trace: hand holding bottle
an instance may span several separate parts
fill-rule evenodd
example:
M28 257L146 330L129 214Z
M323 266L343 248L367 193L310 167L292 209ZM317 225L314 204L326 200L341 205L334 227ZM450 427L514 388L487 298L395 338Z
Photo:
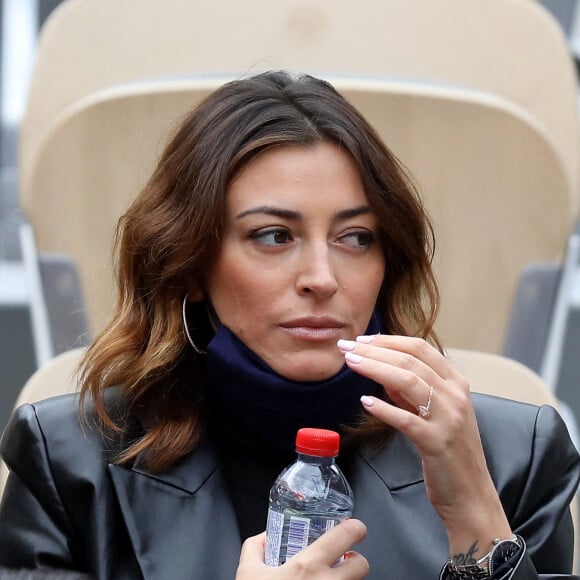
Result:
M362 541L366 535L366 527L361 521L349 518L328 531L306 548L279 567L269 567L264 564L265 533L249 538L244 542L241 553L239 566L236 575L236 580L300 580L304 579L319 580L327 579L338 580L358 580L363 578L368 574L369 568L367 560L356 552L349 551L353 545ZM337 564L342 555L346 556Z
M297 431L296 440L297 458L278 475L270 491L266 535L265 563L270 566L280 566L337 524L352 516L354 504L353 492L346 478L336 463L340 445L340 433L331 430L316 428L302 428Z

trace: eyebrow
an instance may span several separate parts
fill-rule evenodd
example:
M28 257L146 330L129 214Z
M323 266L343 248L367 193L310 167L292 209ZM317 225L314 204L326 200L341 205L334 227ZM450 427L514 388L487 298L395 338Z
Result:
M297 221L302 218L302 214L296 211L284 209L272 206L258 206L243 211L236 216L236 219L240 219L249 215L260 214L264 214L282 218L288 220ZM371 213L371 208L367 205L358 206L358 207L342 210L336 213L335 219L339 221Z

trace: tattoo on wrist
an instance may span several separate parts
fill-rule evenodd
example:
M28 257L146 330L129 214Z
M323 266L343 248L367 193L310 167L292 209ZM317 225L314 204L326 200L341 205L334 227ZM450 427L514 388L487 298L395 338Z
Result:
M466 553L460 553L452 555L451 559L455 565L471 565L475 564L477 560L474 556L479 550L476 540L469 549Z

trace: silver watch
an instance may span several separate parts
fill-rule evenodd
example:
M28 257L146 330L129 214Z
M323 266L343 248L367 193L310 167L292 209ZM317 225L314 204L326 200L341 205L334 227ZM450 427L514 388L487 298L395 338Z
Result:
M449 580L484 580L492 578L495 570L502 564L508 561L522 550L523 546L523 541L515 534L512 538L504 539L497 538L493 540L493 545L489 552L473 564L461 565L454 563L451 558L448 563L448 576Z

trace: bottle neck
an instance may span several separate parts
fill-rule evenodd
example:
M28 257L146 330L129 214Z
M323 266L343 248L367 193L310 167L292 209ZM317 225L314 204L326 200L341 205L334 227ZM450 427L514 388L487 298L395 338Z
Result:
M329 456L322 457L298 452L297 457L298 461L303 461L301 462L324 466L331 465L335 464L336 457L332 456L328 457Z

